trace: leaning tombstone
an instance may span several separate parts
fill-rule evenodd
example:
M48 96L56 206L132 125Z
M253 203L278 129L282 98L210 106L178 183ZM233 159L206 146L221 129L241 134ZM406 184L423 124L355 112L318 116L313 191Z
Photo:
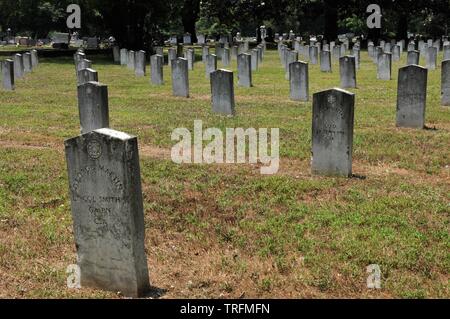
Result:
M123 66L128 64L128 50L124 48L120 50L120 64Z
M118 292L127 297L143 297L149 288L148 268L144 242L145 232L140 172L139 153L137 138L124 133L104 128L65 141L65 151L67 164L74 234L77 253L77 265L80 272L81 286Z
M384 53L379 57L377 67L377 79L382 80L391 80L392 62L392 54L390 53Z
M321 51L320 56L320 68L321 72L332 72L331 59L331 55L329 51Z
M427 77L428 71L427 69L417 65L410 65L399 69L397 101L397 127L403 127L424 129L425 125L426 93L427 89Z
M97 129L109 127L109 117L108 94L108 87L98 82L88 82L78 86L78 103L81 131L81 135Z
M189 88L188 65L188 61L183 58L179 58L172 61L172 88L174 96L185 97L189 97Z
M415 50L411 50L413 51L408 51L407 56L407 65L419 65L420 57L420 52Z
M312 173L316 175L352 177L352 160L353 138L355 94L339 89L332 89L325 91L313 94L312 136Z
M446 60L442 62L441 79L441 100L442 106L450 106L450 60Z
M6 59L5 61L1 62L2 64L2 69L1 67L2 75L2 85L5 90L11 91L15 89L15 85L14 80L15 82L14 73L14 61L10 59Z
M163 56L159 55L155 55L151 56L151 80L152 84L157 85L163 85L163 68L164 60Z
M298 62L294 62L289 65L290 83L290 96L291 100L298 101L309 101L309 86L308 63L299 61Z
M340 69L340 74L341 88L356 88L356 73L355 58L351 56L344 56L339 59Z
M209 79L211 73L217 70L217 56L213 54L208 54L206 57L206 65L205 69L206 73L206 77Z
M432 46L430 48L429 46L427 50L426 61L426 67L431 70L435 70L437 66L437 48Z
M227 115L234 115L235 113L234 84L233 86L233 71L222 70L217 70L211 73L210 82L211 82L212 102L212 112Z
M98 72L90 68L88 68L78 71L78 85L82 85L88 82L98 82Z
M23 59L21 54L15 54L13 58L14 58L14 75L15 79L19 79L23 77L24 70Z
M238 86L245 87L252 87L252 78L251 59L251 55L249 54L244 53L239 55L238 56L237 60L238 78Z
M136 58L135 65L135 72L136 76L140 77L144 77L146 74L146 55L145 51L141 51L143 50L136 52L135 57Z

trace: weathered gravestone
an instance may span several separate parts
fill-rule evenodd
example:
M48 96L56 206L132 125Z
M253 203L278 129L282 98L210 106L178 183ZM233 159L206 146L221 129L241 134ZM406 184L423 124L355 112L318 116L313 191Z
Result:
M379 58L383 53L383 49L380 47L376 47L374 50L373 62L376 64L378 64L378 60Z
M450 45L447 45L443 47L443 58L444 62L446 60L450 60Z
M340 67L340 74L341 88L356 88L357 83L356 80L356 73L355 58L351 56L344 56L339 59Z
M65 149L68 172L74 235L77 252L77 264L80 270L81 286L102 289L115 292L119 292L128 297L142 297L149 289L149 281L147 261L144 244L145 233L138 147L137 138L124 133L104 128L65 141Z
M15 79L19 79L23 77L24 73L24 69L23 58L21 54L15 54L13 58L14 58L14 75Z
M135 57L136 57L135 66L135 75L139 77L144 77L146 74L146 55L145 51L141 51L143 50L136 52Z
M308 63L299 61L300 62L294 62L289 65L290 83L290 98L295 101L309 101L309 84Z
M432 47L428 47L427 51L426 60L426 67L431 70L435 70L437 67L437 54L438 52L436 47L430 46Z
M222 57L222 55L224 47L222 47L222 44L218 43L216 43L215 48L215 54L217 57L217 58L221 59Z
M113 59L114 63L120 63L120 50L118 46L114 46L112 47Z
M203 46L202 47L202 62L206 64L206 58L208 54L209 56L209 46L205 45Z
M194 49L190 48L191 49L186 50L184 56L184 57L188 62L188 69L190 70L194 70L195 54L195 53Z
M340 47L341 46L338 45L334 46L333 51L333 55L334 59L339 60L341 56L341 52Z
M86 57L85 53L78 51L74 54L73 58L74 56L75 69L77 73L80 69L80 64L82 60L86 59Z
M355 57L355 65L356 69L360 69L360 51L357 47L353 48L353 52L352 56Z
M288 55L286 61L286 66L285 79L288 80L290 79L290 65L293 63L298 61L298 53L295 51L288 51Z
M136 63L135 58L136 60L136 55L135 51L131 50L127 52L129 53L128 54L127 65L128 69L133 70L135 70Z
M209 80L211 73L217 70L217 56L213 54L208 54L206 57L206 66L205 68L206 76Z
M441 102L443 106L450 106L450 60L446 60L442 62L441 79Z
M168 51L168 65L170 66L172 65L172 61L177 59L177 52L175 48L169 48Z
M222 54L222 64L224 67L228 67L230 63L230 50L228 48L224 48Z
M369 45L368 47L368 51L369 57L373 58L374 54L374 45Z
M160 55L163 56L164 59L164 48L160 46L156 47L155 48L155 53L156 55Z
M309 53L310 59L310 63L314 65L318 64L318 47L316 46L310 46Z
M408 51L407 56L407 65L419 65L420 57L420 52L415 50L411 50L413 51Z
M256 49L252 49L254 50L251 50L251 63L252 71L257 71L259 66L258 51Z
M397 101L397 127L406 127L423 129L425 126L425 119L427 80L428 71L427 69L417 65L410 65L399 69Z
M32 68L31 53L27 52L23 54L24 72L26 73L28 73L32 72Z
M128 50L124 48L120 50L120 64L123 66L128 64Z
M249 54L244 54L246 53L238 55L237 61L238 77L238 86L247 87L252 87L252 78L251 59L251 55Z
M401 57L401 49L399 45L394 45L392 51L392 60L395 61L399 61Z
M349 92L339 89L333 89L321 92L313 94L312 144L312 173L317 175L334 176L343 176L348 177L352 176L352 159L353 139L354 113L355 95Z
M38 66L39 62L38 53L38 51L34 49L31 51L31 55L32 67L33 69Z
M87 59L83 59L79 62L78 67L77 73L78 75L78 71L88 68L91 68L92 66L92 61Z
M107 86L97 82L88 82L78 86L78 103L81 131L81 135L97 129L109 127L109 115L108 94L108 90Z
M227 115L235 115L234 83L233 85L233 72L226 70L217 70L212 72L210 77L212 97L212 112Z
M78 77L77 75L78 81L78 85L80 85L84 84L88 82L98 82L98 72L90 68L88 68L78 71Z
M323 72L332 72L331 59L331 55L329 51L322 51L320 54L320 70Z
M189 97L189 92L188 61L183 58L179 58L175 60L172 60L172 88L174 96L185 97Z
M392 54L390 53L385 53L381 54L378 60L377 69L377 79L382 80L391 80L392 60Z
M6 59L6 60L2 62L2 69L1 67L2 75L2 85L5 90L11 91L15 89L15 85L14 80L15 82L14 73L14 61L10 59Z
M163 56L157 54L152 56L151 57L151 83L155 85L163 85L163 68L164 60Z
M408 45L407 51L409 52L410 51L415 51L416 47L415 49L415 44L414 42L410 42Z

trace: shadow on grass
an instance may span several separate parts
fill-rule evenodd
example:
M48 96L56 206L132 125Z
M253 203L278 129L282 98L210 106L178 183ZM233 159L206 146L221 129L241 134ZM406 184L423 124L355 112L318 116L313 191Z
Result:
M367 176L355 174L352 174L351 178L354 179L362 180L366 180L367 178Z
M149 290L145 293L144 298L147 298L158 299L164 296L167 292L167 290L151 286Z
M424 130L429 131L437 131L439 130L435 127L430 127L426 126L425 125Z

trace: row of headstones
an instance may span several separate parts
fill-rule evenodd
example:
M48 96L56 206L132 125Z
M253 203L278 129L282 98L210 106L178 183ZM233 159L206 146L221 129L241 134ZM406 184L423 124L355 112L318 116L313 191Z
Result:
M1 63L2 83L2 87L6 90L10 91L15 90L15 83L16 79L21 79L28 73L32 72L34 68L37 67L39 62L37 49L23 54L15 54L11 59L7 59Z

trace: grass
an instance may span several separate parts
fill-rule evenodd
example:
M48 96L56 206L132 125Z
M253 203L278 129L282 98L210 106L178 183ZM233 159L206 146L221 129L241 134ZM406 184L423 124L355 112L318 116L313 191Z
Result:
M109 58L97 56L90 57L102 83L108 84L111 128L139 136L144 198L147 255L152 285L163 290L162 298L240 298L340 298L448 298L450 265L449 245L450 177L450 108L440 107L440 70L429 72L427 115L427 131L395 128L395 111L398 68L404 65L406 56L393 66L393 80L377 81L375 66L363 51L356 92L354 147L354 172L359 178L346 179L317 177L310 174L311 123L311 104L289 101L289 87L275 51L268 51L261 69L254 73L254 87L250 89L235 87L237 114L234 118L219 117L210 112L210 87L200 61L190 73L190 99L171 97L170 69L164 67L165 85L160 87L150 86L149 77L137 79L129 69L109 63ZM66 267L76 262L63 140L79 134L75 73L72 58L42 59L38 69L17 82L15 92L0 92L0 297L31 298L119 297L112 293L85 289L71 290L66 288ZM204 127L280 128L281 168L276 176L261 176L256 165L176 165L170 161L171 135L173 129L180 127L193 128L195 119L202 119ZM320 73L318 65L310 65L310 94L339 85L338 64L334 61L332 74ZM374 291L366 288L366 267L371 264L381 265L383 289Z

